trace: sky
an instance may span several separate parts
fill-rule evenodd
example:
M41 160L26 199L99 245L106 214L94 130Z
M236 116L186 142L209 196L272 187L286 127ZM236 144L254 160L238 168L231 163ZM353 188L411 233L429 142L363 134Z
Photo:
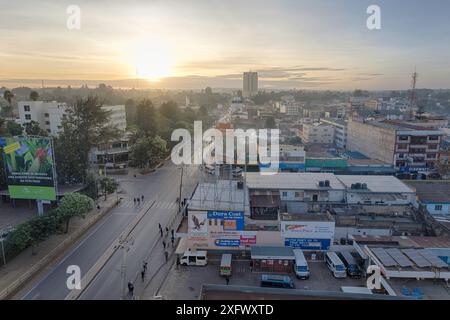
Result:
M415 68L419 74L418 86L422 88L450 88L450 1L446 0L232 0L130 0L126 1L104 0L89 1L75 0L34 1L14 0L0 0L0 85L40 85L42 79L49 84L65 85L101 81L116 86L137 86L160 88L238 88L242 86L242 72L250 70L259 72L259 85L261 89L278 89L351 90L355 89L382 90L406 89L410 86L411 76ZM369 30L366 25L369 14L365 11L373 3L381 8L381 30ZM68 5L77 5L80 9L80 29L70 30L65 26L70 15L66 12ZM129 79L142 78L139 82Z

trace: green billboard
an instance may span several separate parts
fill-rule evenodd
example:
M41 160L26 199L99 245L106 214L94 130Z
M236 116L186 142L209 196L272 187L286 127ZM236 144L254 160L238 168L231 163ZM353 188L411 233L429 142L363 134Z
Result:
M3 156L5 165L7 180L9 194L11 198L22 199L51 200L56 200L55 173L52 140L47 137L7 137L5 138L0 138L0 146L3 150Z

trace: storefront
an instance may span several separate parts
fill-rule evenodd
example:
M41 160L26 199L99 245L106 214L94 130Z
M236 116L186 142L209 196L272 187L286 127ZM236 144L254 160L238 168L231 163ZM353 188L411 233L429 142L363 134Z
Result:
M292 248L286 247L260 246L252 246L251 250L252 270L256 272L265 272L284 273L288 273L292 272L295 261L295 257Z

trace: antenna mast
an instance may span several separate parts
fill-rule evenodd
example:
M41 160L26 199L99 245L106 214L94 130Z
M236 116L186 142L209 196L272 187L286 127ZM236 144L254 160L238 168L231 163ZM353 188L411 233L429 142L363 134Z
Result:
M410 114L409 117L411 121L413 118L414 106L415 108L417 98L416 87L418 76L416 69L412 75L412 83L410 95L410 103L409 108L410 110Z

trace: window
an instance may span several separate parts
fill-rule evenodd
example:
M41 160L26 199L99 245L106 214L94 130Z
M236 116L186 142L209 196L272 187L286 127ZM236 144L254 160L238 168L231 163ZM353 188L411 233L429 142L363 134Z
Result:
M50 114L46 113L43 115L47 118L50 116L48 115Z
M285 197L289 196L288 195L288 193L286 192L282 192L282 196Z
M439 136L430 136L428 137L430 141L434 141L439 140Z
M30 106L28 105L24 105L24 111L29 112L30 110Z
M26 120L31 120L31 115L30 114L26 114L25 117Z
M45 122L46 125L50 125L50 122L48 121Z
M443 206L441 205L435 205L435 206L434 210L437 211L442 211Z
M402 141L407 141L409 137L407 136L399 136L399 140Z
M399 149L406 150L408 146L408 144L401 143L397 145L398 150Z

